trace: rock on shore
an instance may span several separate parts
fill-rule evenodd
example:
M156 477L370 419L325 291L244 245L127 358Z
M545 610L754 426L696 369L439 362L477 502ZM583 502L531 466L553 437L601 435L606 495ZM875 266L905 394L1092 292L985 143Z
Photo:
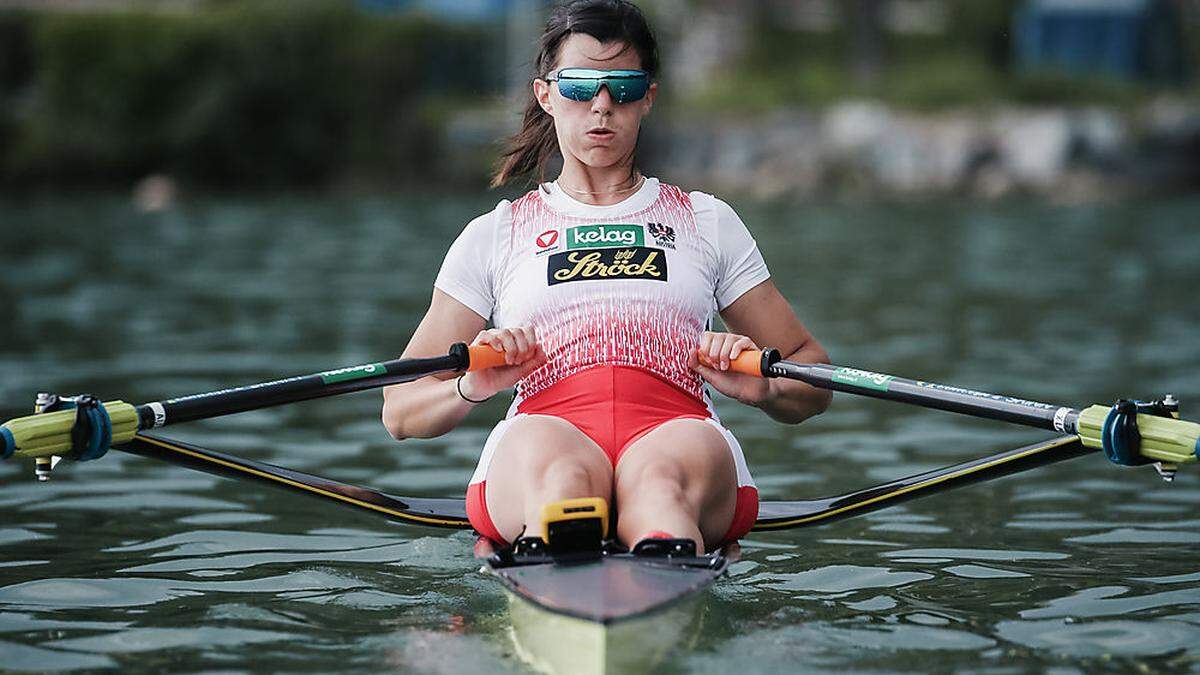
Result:
M666 168L677 180L749 191L762 195L872 192L897 195L957 193L991 197L1028 193L1069 201L1096 199L1110 194L1194 188L1200 181L1200 109L1163 100L1128 113L1105 108L1046 108L1004 107L986 111L957 111L926 114L898 111L871 101L839 103L821 112L781 111L761 119L654 121L647 130L653 165Z

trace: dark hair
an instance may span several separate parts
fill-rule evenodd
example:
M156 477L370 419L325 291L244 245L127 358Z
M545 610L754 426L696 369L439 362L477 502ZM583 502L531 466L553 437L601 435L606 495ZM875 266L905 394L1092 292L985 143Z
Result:
M639 8L627 0L575 0L553 8L539 42L539 52L534 65L534 78L546 77L556 63L561 45L571 34L587 34L602 43L623 42L637 52L643 68L654 79L659 68L656 40ZM540 182L544 180L546 163L559 150L551 116L544 111L531 93L524 111L521 129L508 140L500 165L491 182L491 187L499 187L515 177L537 173Z

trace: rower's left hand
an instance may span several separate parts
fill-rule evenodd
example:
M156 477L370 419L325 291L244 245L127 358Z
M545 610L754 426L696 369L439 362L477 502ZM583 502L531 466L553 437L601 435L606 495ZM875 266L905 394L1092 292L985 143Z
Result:
M689 355L689 366L701 375L704 380L722 393L750 405L756 405L767 398L770 392L769 379L728 371L730 362L738 357L743 351L760 349L749 337L729 333L703 332L698 348ZM698 357L702 353L714 367L705 366Z

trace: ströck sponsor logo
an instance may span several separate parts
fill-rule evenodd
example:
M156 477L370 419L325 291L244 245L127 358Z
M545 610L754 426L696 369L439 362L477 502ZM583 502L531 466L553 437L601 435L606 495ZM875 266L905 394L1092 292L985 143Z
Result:
M641 225L625 224L600 224L572 227L567 230L567 249L644 246L644 229Z
M667 261L661 249L635 247L631 248L611 248L588 252L578 251L558 253L549 256L547 272L547 285L552 286L562 283L590 280L623 279L634 279L666 282L668 278Z

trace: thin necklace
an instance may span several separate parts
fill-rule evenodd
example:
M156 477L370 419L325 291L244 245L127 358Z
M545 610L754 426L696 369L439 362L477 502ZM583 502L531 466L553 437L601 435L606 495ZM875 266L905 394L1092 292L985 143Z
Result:
M562 184L561 180L558 181L559 186L563 189L576 194L588 196L609 195L616 195L637 190L645 182L645 176L637 172L638 177L634 185L624 188L614 190L596 191L588 191L572 188Z

